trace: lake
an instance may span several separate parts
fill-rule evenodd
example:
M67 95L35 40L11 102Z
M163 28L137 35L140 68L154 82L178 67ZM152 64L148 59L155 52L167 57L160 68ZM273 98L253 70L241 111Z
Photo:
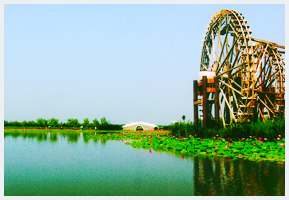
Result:
M195 156L184 156L178 153L147 149L139 149L123 144L127 141L102 141L86 140L81 133L63 133L49 133L23 134L17 133L4 135L4 196L111 196L206 196L210 195L219 196L238 195L236 196L251 195L266 196L285 195L285 163L262 161L257 162L243 159L237 159L233 160L221 157Z

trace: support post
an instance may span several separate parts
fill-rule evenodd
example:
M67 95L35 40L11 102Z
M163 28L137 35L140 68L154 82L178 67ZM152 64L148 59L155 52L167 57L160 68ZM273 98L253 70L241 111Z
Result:
M203 124L206 128L208 124L207 119L208 121L207 117L208 118L207 99L207 76L203 76L202 78L202 82L203 96Z
M219 125L219 98L218 83L218 77L216 76L214 77L215 91L216 89L215 96L215 124L217 128Z
M197 80L194 80L193 87L194 98L193 99L194 103L196 101L198 101L198 91L197 93L198 88L198 84ZM198 125L198 104L194 104L194 121L195 125Z

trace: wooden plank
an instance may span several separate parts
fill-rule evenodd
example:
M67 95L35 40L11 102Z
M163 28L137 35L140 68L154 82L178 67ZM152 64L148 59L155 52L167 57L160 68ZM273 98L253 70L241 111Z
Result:
M203 76L202 78L203 86L202 84L203 88L203 122L204 126L207 126L207 121L208 123L207 119L208 113L207 104L208 106L207 101L207 76Z
M193 98L194 102L194 122L197 126L198 124L198 104L195 104L195 102L198 98L198 84L197 80L194 80L193 86L194 88L193 87L194 93L194 100Z

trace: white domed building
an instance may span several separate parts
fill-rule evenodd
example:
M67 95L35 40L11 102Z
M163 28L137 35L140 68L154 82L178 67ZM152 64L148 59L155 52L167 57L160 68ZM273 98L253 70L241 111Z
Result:
M145 122L131 122L127 124L123 126L122 125L123 130L134 130L132 131L141 130L147 131L150 130L154 130L156 126L158 129L159 127L157 125Z

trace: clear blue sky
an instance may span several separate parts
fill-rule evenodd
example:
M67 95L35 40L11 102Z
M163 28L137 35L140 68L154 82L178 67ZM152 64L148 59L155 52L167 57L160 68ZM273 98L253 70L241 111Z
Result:
M186 115L186 120L193 121L193 80L198 79L201 46L207 25L216 12L222 9L233 9L243 14L252 32L251 36L285 45L285 4L273 5L247 4L241 5L214 4L195 5L190 5L4 5L4 119L8 121L27 121L39 118L49 119L53 117L65 122L70 118L76 118L81 122L86 118L100 120L104 115L111 123L124 124L130 121L143 121L161 125L169 124L171 120L181 120L182 115Z

